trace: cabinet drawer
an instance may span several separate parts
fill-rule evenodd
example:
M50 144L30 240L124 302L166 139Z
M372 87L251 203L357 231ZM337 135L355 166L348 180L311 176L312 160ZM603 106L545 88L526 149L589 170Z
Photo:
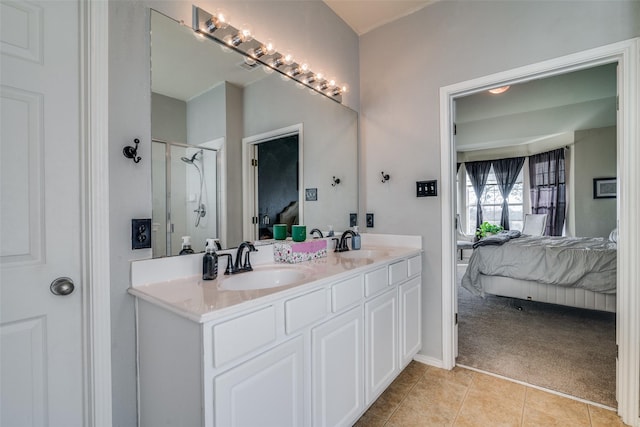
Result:
M303 327L311 324L325 317L328 312L327 305L326 292L324 288L305 295L291 299L285 302L285 323L286 333L289 334Z
M363 275L357 276L338 283L332 286L332 311L337 312L344 308L361 300L364 296Z
M420 274L422 270L422 266L421 262L422 258L421 255L418 255L408 259L408 277L411 277L417 274Z
M367 297L372 295L384 289L388 286L388 273L387 267L384 267L371 272L365 274L365 294Z
M389 284L393 285L404 280L408 277L408 269L407 264L408 264L406 260L402 260L392 264L389 267Z
M273 306L269 306L262 309L213 326L212 334L213 338L213 350L214 366L218 367L226 363L260 348L276 340L276 327L275 310Z

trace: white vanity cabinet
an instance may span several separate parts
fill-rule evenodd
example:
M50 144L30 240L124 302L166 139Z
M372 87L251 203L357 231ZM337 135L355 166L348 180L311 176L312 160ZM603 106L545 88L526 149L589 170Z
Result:
M181 316L178 310L141 297L136 300L139 366L140 426L176 425L213 427L296 426L352 426L421 348L420 319L421 255L413 254L341 274L334 280L329 277L311 285L261 298L237 308L227 308L224 315L217 315L200 322Z
M312 363L311 361L312 379L312 426L317 427L350 426L358 416L362 413L364 408L362 372L363 340L363 318L361 305L356 307L312 329L311 333Z
M421 326L421 277L418 276L399 286L399 303L400 323L399 327L400 339L399 345L400 353L400 361L402 366L406 366L411 361L413 357L422 347L421 339L422 335Z
M214 397L215 407L214 414L216 426L227 426L250 427L260 426L269 427L295 427L303 425L304 391L303 371L304 361L303 338L298 336L214 378Z
M365 366L365 396L367 405L372 403L394 379L399 370L398 355L398 305L397 288L394 287L383 294L365 302L365 325L366 335Z

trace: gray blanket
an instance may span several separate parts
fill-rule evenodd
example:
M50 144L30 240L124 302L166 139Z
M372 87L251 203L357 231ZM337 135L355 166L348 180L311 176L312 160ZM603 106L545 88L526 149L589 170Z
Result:
M616 244L602 238L583 238L524 236L507 241L501 245L477 247L472 254L465 274L462 280L462 286L474 294L483 296L484 292L478 280L480 274L507 277L566 287L578 287L601 293L616 293Z

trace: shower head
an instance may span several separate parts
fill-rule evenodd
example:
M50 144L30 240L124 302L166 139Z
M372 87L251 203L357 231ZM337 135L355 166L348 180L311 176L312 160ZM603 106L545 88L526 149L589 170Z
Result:
M181 160L186 163L190 164L194 164L194 160L195 161L197 156L202 153L202 150L198 150L191 158L185 157L181 157Z

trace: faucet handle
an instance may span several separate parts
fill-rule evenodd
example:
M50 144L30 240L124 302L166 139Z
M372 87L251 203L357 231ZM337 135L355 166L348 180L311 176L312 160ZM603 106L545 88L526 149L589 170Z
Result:
M228 253L221 253L223 254L218 254L219 258L224 256L228 257L227 263L224 274L227 275L235 273L235 271L233 263L232 255Z
M252 271L252 267L250 261L250 252L256 252L258 251L252 243L248 243L247 247L248 249L245 255L245 259L243 265L243 270L250 271Z

